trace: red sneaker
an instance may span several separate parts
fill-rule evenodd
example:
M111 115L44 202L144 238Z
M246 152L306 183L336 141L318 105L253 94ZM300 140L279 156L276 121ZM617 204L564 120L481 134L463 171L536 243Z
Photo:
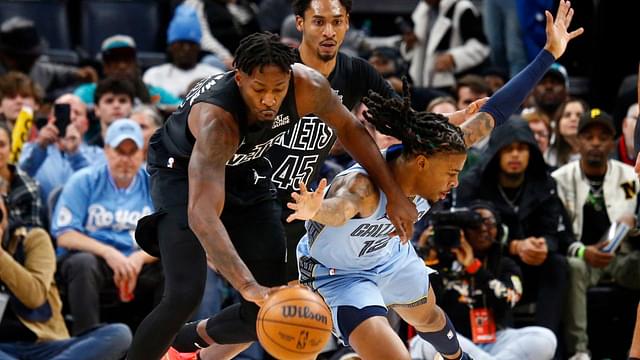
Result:
M198 359L197 354L199 352L185 353L181 353L172 347L170 347L166 354L159 360L196 360Z

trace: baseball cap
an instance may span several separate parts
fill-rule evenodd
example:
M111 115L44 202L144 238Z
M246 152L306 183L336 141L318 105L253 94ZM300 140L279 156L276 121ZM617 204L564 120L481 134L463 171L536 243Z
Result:
M104 142L112 148L116 148L125 140L132 140L140 150L143 148L144 144L143 136L141 128L138 123L130 119L118 119L108 127Z
M612 117L607 113L598 108L593 108L592 110L583 114L579 122L578 129L578 134L582 133L585 129L593 125L599 124L603 126L610 131L613 136L616 133Z
M0 50L4 51L11 54L22 55L32 55L36 56L40 55L46 46L46 42L39 35L33 21L19 16L15 16L4 21L0 26Z
M177 7L174 16L169 25L167 32L167 41L169 45L177 41L188 41L200 44L202 35L200 26L195 9L187 5L184 4Z
M101 54L103 59L107 59L111 57L135 57L136 51L136 46L135 42L133 38L127 35L117 34L119 35L114 35L103 40L101 47Z
M558 63L553 63L543 77L544 78L548 76L550 76L564 83L566 88L568 89L569 87L569 78L568 73L565 67L562 65Z

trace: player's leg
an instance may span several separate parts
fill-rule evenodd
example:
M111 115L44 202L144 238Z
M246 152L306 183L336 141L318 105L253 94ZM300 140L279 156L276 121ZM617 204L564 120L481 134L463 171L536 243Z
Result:
M434 346L445 358L458 359L463 355L453 325L446 315L436 304L435 295L429 284L429 274L434 271L425 266L423 261L419 258L412 247L408 246L402 249L383 273L379 285L384 297L385 303L392 307L402 318L416 329L419 336Z
M385 316L380 314L381 311L386 313L386 309L379 307L366 307L362 309L358 309L353 307L340 307L338 311L338 318L343 332L343 336L348 336L349 344L358 354L361 358L366 360L405 359L410 360L409 353L405 345L389 324ZM356 326L351 330L347 330L347 326Z
M286 275L284 230L280 218L280 207L276 201L266 201L249 207L236 208L226 207L221 218L239 254L259 284L270 287L285 284ZM212 359L223 359L232 357L246 348L252 342L257 340L255 325L259 308L255 303L241 299L239 303L229 306L209 319L187 324L181 328L173 345L180 352L193 352L199 347L212 347L201 353ZM247 219L251 219L251 225L247 226Z
M453 325L444 312L436 305L433 291L430 286L427 298L419 301L413 304L392 306L393 308L404 320L415 328L419 336L434 346L438 352L442 354L445 359L460 359L462 354L455 330Z
M199 242L188 226L186 207L171 208L158 223L157 232L165 281L164 294L159 304L145 319L137 329L131 348L128 354L128 359L159 359L167 350L177 332L188 319L199 304L204 288L206 276L206 260L204 252Z

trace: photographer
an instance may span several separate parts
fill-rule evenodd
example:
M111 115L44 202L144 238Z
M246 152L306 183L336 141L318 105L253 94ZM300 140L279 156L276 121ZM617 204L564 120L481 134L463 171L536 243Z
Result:
M54 279L56 260L51 240L45 231L38 228L31 230L21 227L10 233L8 227L7 206L5 201L0 201L0 238L2 242L0 249L0 337L0 359L31 359L35 360L64 359L118 359L123 356L131 341L131 333L126 326L119 324L108 325L92 329L77 337L70 338L61 313L62 305ZM4 193L7 183L1 180L0 192Z
M65 183L74 172L104 158L102 148L86 144L83 140L84 134L88 131L89 124L86 105L76 95L66 94L55 100L54 107L45 125L40 128L37 138L24 146L19 162L19 167L39 183L42 202L46 205L50 192Z
M514 359L548 360L553 357L557 343L554 334L546 328L533 326L516 329L510 328L511 311L522 295L521 273L517 264L507 256L503 256L501 242L505 236L499 215L490 202L475 201L468 211L448 212L445 226L437 222L422 233L419 242L420 248L428 253L426 261L435 269L439 270L440 276L432 278L439 305L451 318L457 330L462 349L477 360L490 359ZM412 359L432 359L436 352L431 345L419 337L415 337L410 344ZM450 253L456 258L450 265L446 259ZM450 236L456 230L460 236ZM433 217L439 217L437 211Z

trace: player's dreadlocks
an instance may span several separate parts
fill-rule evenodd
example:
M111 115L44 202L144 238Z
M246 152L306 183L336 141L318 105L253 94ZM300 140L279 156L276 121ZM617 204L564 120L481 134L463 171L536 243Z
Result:
M413 110L410 105L409 87L406 78L403 78L403 98L401 99L395 97L387 99L370 90L368 97L363 98L364 104L368 107L368 111L364 113L365 118L375 126L377 130L384 134L392 136L398 139L402 142L405 153L431 155L440 152L465 153L466 149L463 133L459 127L449 123L447 118L443 115L424 111L420 112Z
M242 39L234 55L235 59L233 65L245 73L249 74L257 67L261 69L266 65L275 65L279 67L284 71L289 71L296 58L292 49L288 46L282 43L278 35L267 32L254 33Z

